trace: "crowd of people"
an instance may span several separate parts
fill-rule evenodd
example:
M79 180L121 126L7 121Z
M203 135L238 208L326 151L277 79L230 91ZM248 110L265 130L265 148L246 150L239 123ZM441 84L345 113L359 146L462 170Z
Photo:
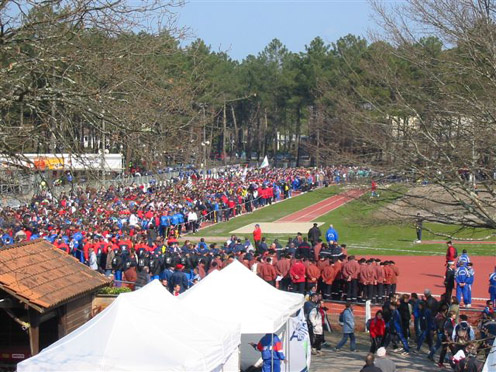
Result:
M215 270L220 270L236 259L268 283L282 290L305 294L310 298L305 307L314 355L320 355L326 329L330 330L324 300L346 301L347 305L339 319L343 327L343 337L334 350L339 351L349 339L351 351L356 350L353 304L368 301L382 307L367 325L371 338L369 365L374 366L373 353L382 359L390 344L395 351L413 352L426 343L430 351L429 358L433 360L436 351L440 349L438 364L443 368L448 350L454 356L462 349L469 358L473 350L471 342L475 333L464 315L459 315L459 305L462 301L467 308L471 305L471 288L475 274L467 252L463 251L460 257L452 244L448 242L445 280L446 292L438 302L427 289L421 299L416 293L399 295L396 288L400 272L394 261L370 257L361 259L348 254L346 244L340 243L338 232L331 224L323 234L316 223L306 234L299 233L285 242L273 241L269 243L263 235L261 226L256 226L251 239L234 236L220 244L207 242L203 239L195 243L189 240L179 243L179 237L186 232L195 232L205 221L218 222L292 196L296 192L307 191L336 182L349 181L367 174L366 170L341 167L330 167L319 169L302 168L265 170L235 168L213 175L204 175L192 170L169 182L129 187L111 187L102 190L75 188L69 193L54 197L47 189L34 196L30 204L16 209L4 208L0 211L0 244L5 245L42 238L47 239L60 249L74 256L80 261L114 279L115 285L137 289L158 278L174 295L178 295ZM491 300L487 305L479 331L481 335L496 335L493 304L496 299L496 272L490 287ZM486 336L486 346L492 341ZM450 296L456 288L456 296ZM455 357L449 361L456 364ZM410 323L414 325L412 333Z
M466 314L459 314L462 301L466 308L470 308L471 300L470 290L465 289L473 283L474 271L466 249L459 256L451 241L447 241L445 292L437 300L427 288L421 297L417 293L405 294L397 294L394 287L388 287L384 282L384 296L370 297L370 293L375 294L383 293L375 281L372 289L368 289L367 282L360 278L372 268L374 260L358 260L361 264L348 264L355 260L351 255L345 264L353 265L358 273L356 286L349 280L343 284L347 294L337 298L349 300L339 318L342 328L343 336L334 349L337 353L350 339L350 351L356 351L355 320L353 309L354 295L349 296L350 288L358 288L358 300L371 299L380 304L380 308L366 324L370 337L370 348L363 371L395 371L390 362L385 362L386 349L390 347L393 351L407 355L420 352L423 345L427 345L429 351L427 357L441 368L450 367L456 371L466 371L477 372L481 370L482 364L476 355L488 356L496 336L496 317L494 309L494 295L496 280L496 270L489 278L489 292L491 296L482 312L476 312L476 327L473 318L469 319ZM330 330L327 319L326 307L323 301L326 292L319 292L318 286L313 286L304 308L309 327L312 344L312 354L322 355L321 350L324 340L324 328ZM456 286L456 296L451 296Z
M102 240L109 244L119 244L123 240L130 240L136 245L142 238L151 248L155 243L156 237L166 238L177 237L186 231L196 231L204 221L218 222L227 220L241 213L250 212L259 207L290 197L295 192L306 191L335 182L358 178L357 174L369 174L361 169L350 167L329 167L323 168L254 169L242 168L227 168L214 174L201 174L195 170L189 170L166 182L151 182L145 185L123 186L112 186L106 189L99 189L75 187L72 191L55 196L47 188L34 195L29 204L15 208L5 207L0 209L0 245L6 245L21 241L43 238L64 245L83 262L89 262L89 251L84 248L89 239Z

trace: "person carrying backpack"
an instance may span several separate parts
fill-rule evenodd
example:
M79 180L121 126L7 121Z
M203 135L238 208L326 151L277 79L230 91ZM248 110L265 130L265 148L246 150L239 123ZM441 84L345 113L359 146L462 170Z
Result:
M115 285L117 287L121 287L122 281L122 276L123 264L124 264L121 250L119 249L118 249L111 261L112 269L114 271Z
M464 350L469 342L475 340L475 334L473 329L468 322L468 317L463 313L460 317L460 322L454 327L452 335L452 339L454 343L454 349L455 353L460 350Z
M456 249L453 245L451 240L450 240L446 242L447 246L448 246L446 256L446 265L451 261L455 261L458 255L458 253Z
M419 351L424 341L427 342L430 352L432 352L433 348L433 332L435 328L434 321L431 310L427 307L425 302L421 301L419 303L419 322L421 333L417 342L417 351Z
M309 338L312 345L314 345L314 333L313 324L310 320L309 316L313 309L314 310L318 305L319 295L316 293L312 293L310 296L309 300L304 303L304 307L303 308L305 319L306 319L309 333Z
M436 343L429 353L428 358L432 361L434 361L434 355L437 350L441 348L444 337L444 325L447 318L448 308L443 305L439 312L436 315L434 319L434 323L436 335Z
M348 338L350 338L350 349L352 352L357 351L356 346L356 340L354 332L355 325L355 321L351 302L346 303L346 307L340 315L339 318L339 322L343 328L343 335L341 340L333 351L339 351L346 343Z
M441 351L439 357L438 367L443 368L446 355L449 347L449 349L454 356L455 352L452 335L453 335L453 331L456 325L456 312L452 311L448 311L447 316L443 325L442 344Z

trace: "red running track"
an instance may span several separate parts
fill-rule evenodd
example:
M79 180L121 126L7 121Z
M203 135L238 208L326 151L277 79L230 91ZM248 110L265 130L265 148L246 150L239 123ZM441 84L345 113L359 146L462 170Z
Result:
M438 295L444 293L445 256L376 256L382 260L394 260L399 269L400 275L398 278L397 291L410 293L415 292L422 294L425 288L429 288L433 294ZM488 282L490 273L492 273L496 264L496 256L475 256L470 259L474 263L475 279L472 289L472 298L489 298L488 291ZM455 295L455 290L452 294Z
M326 214L335 209L359 197L364 194L364 190L355 189L328 198L320 202L316 203L297 212L288 215L274 222L310 222L321 216Z

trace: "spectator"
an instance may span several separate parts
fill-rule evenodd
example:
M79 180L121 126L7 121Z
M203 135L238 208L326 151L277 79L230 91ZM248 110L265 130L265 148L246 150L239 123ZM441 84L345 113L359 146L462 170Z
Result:
M381 310L378 310L374 318L370 320L369 327L369 331L371 339L371 343L370 352L373 353L381 347L383 343L385 334L385 322L383 318L383 314Z
M381 347L377 349L376 355L377 357L375 358L374 365L379 368L382 372L396 372L396 366L394 362L386 356L386 349L383 347Z
M376 366L375 367L374 361L375 363L375 358L373 354L369 353L366 357L365 360L366 364L365 365L360 371L361 372L382 372L381 369Z
M356 340L354 332L355 326L355 321L351 302L347 302L343 311L340 315L340 323L342 323L343 330L343 334L342 338L334 350L338 351L346 344L348 337L350 340L350 350L353 352L357 351L356 348Z

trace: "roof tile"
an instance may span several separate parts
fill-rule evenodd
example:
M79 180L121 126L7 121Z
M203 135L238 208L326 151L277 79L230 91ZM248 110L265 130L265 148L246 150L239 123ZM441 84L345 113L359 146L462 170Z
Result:
M32 241L9 246L0 249L0 289L4 289L9 291L19 298L45 309L50 308L73 297L89 292L109 284L110 280L96 271L90 269L45 240L40 239Z

